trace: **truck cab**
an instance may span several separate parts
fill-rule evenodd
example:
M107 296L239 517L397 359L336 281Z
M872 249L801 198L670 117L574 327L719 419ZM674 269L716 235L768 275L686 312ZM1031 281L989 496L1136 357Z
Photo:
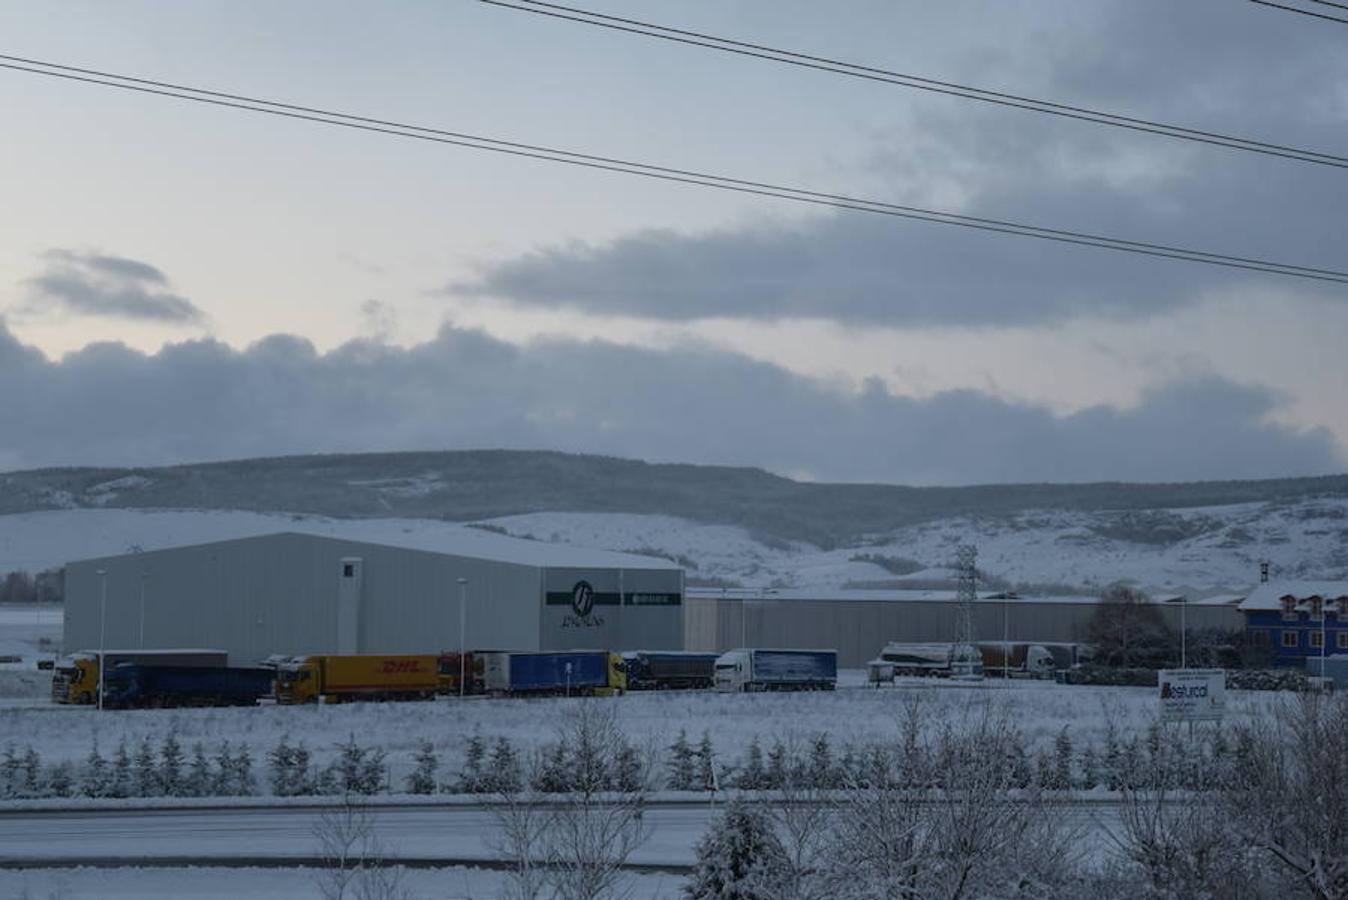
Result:
M612 695L620 695L625 694L628 688L627 665L622 655L612 652L608 653L608 693Z
M743 650L731 650L723 654L717 659L714 669L714 686L717 691L728 692L736 692L743 691L752 678L750 653Z
M99 677L99 662L96 654L80 652L58 660L54 668L52 684L52 698L54 702L65 704L93 704L96 700Z
M315 657L300 656L279 663L276 670L276 701L281 704L300 704L318 702L321 686L319 663Z

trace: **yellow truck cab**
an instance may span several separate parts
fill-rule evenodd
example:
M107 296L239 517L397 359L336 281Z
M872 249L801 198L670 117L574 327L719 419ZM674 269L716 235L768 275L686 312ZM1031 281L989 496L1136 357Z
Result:
M621 654L610 652L608 655L609 659L608 678L608 695L621 695L627 692L627 684L626 665Z
M277 666L276 689L276 696L278 704L300 704L317 702L321 692L319 658L315 657L301 656L282 662Z

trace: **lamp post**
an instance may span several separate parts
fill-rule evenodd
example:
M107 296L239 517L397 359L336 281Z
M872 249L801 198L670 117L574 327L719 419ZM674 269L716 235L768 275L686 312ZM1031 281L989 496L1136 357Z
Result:
M1187 596L1181 596L1180 600L1181 610L1181 669L1187 669L1187 626L1186 622Z
M1003 592L1003 674L1004 680L1009 680L1009 658L1010 654L1009 631L1009 605L1010 591ZM1027 660L1027 670L1029 668Z
M148 577L148 573L143 570L141 574L140 584L139 625L139 649L144 649L145 612L146 590L146 584Z
M97 707L101 712L104 705L104 689L106 672L105 645L106 610L107 588L107 570L100 569L95 572L100 578L100 621L99 644L99 659Z
M459 680L459 695L461 700L465 695L466 662L465 658L466 648L466 608L468 579L460 576L457 580L459 587Z

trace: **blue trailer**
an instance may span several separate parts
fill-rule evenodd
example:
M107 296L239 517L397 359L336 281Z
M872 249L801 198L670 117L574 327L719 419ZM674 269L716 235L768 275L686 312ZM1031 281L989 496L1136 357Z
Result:
M620 691L624 687L619 661L606 651L491 651L483 654L484 660L483 682L487 692L501 694L596 694Z
M774 649L737 649L721 654L715 665L715 685L718 691L814 690L832 690L836 687L837 673L837 654L834 650Z
M121 664L113 667L108 674L104 690L104 706L114 708L135 708L189 706L227 706L256 705L261 698L273 695L275 671L269 668L182 666L150 666L134 664Z

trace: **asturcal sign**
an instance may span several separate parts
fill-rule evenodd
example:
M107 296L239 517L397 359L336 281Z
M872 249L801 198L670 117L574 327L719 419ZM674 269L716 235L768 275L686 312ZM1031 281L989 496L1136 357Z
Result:
M1225 671L1218 669L1183 669L1179 670L1163 670L1158 673L1158 685L1160 693L1161 718L1166 721L1192 721L1222 719L1225 711Z

